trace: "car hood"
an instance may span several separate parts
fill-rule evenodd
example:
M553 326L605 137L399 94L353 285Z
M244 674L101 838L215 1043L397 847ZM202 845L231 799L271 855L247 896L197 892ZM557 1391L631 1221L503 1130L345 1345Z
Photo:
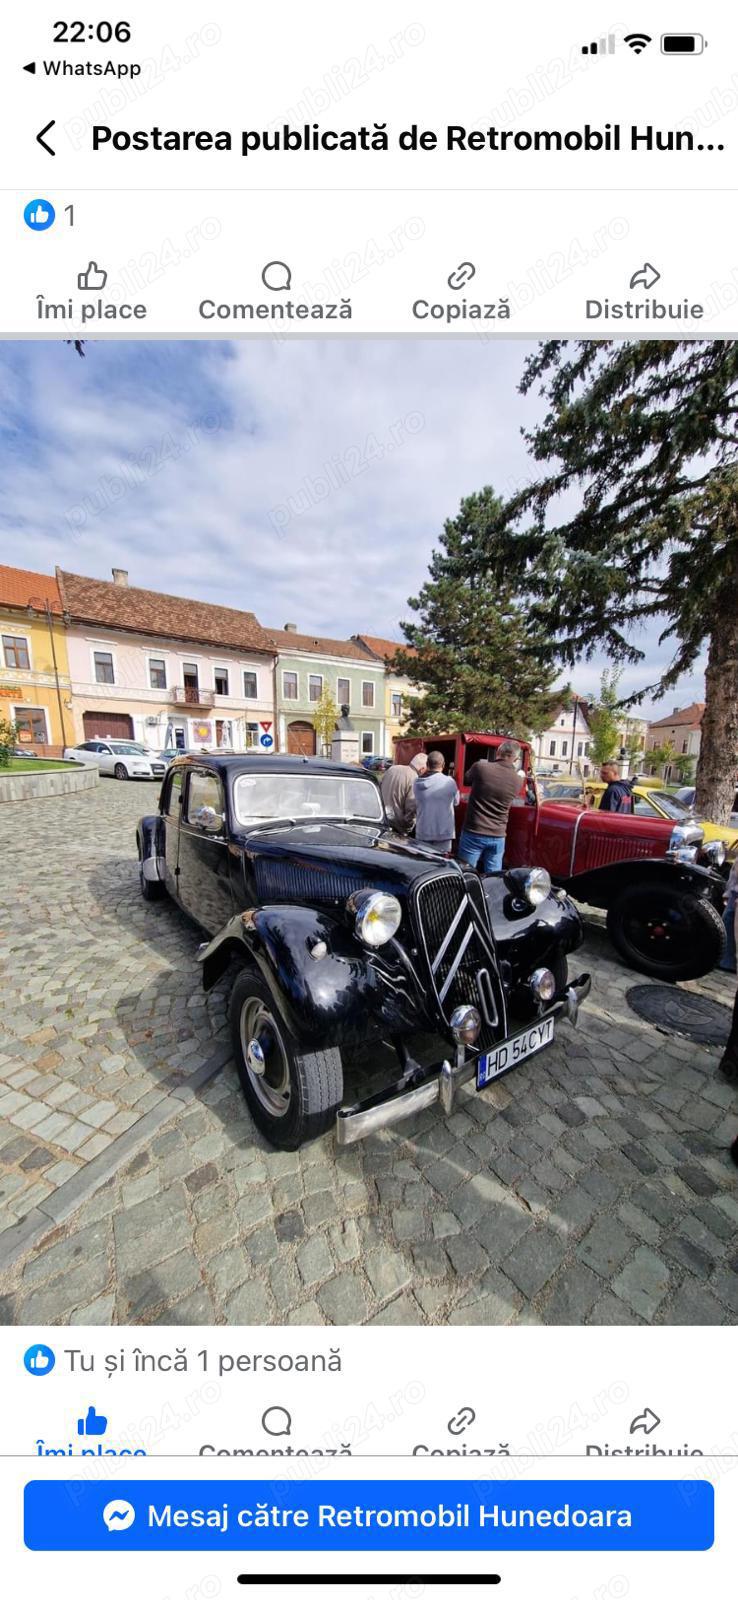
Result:
M283 888L286 894L299 893L300 897L327 900L340 899L367 885L396 894L406 893L418 879L441 872L457 873L459 868L411 840L401 839L383 824L317 821L242 833L238 839L253 864L260 893L265 897Z

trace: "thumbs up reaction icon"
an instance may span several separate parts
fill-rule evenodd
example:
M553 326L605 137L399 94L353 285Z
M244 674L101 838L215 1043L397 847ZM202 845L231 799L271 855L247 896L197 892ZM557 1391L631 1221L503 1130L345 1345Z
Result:
M77 1424L78 1435L87 1436L100 1436L105 1433L108 1425L106 1417L97 1413L94 1406L89 1406L85 1417L79 1418Z

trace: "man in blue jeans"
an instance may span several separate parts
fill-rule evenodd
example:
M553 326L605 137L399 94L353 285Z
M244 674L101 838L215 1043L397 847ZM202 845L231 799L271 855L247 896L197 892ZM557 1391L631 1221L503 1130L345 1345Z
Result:
M520 796L520 775L518 769L520 746L512 740L504 740L495 751L496 759L476 761L467 774L470 787L468 807L459 843L459 860L486 875L501 872L505 846L505 837L509 811L513 801Z

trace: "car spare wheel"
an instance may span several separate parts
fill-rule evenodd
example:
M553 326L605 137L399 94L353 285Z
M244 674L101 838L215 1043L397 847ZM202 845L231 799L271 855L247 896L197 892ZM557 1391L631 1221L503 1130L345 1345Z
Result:
M268 986L257 972L246 969L237 976L231 996L230 1015L233 1049L242 1086L254 1121L273 1145L283 1150L293 1150L320 1136L334 1126L343 1095L343 1071L340 1051L336 1048L303 1053L278 1012Z
M667 981L694 979L706 975L721 959L727 942L722 919L710 901L661 884L645 881L640 885L632 885L624 890L608 911L607 929L615 947L628 964L647 975Z

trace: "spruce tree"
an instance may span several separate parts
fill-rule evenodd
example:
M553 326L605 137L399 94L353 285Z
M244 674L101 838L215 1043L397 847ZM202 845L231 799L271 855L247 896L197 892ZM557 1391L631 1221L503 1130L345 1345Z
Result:
M543 478L519 495L518 508L525 522L532 509L533 522L511 537L509 528L501 529L495 560L504 562L522 590L536 589L538 621L550 629L552 647L566 664L604 650L616 662L638 663L645 658L637 637L641 626L661 623L660 643L669 647L669 659L655 681L642 690L659 698L692 668L703 647L707 646L706 701L696 782L697 812L725 823L731 813L738 767L738 344L732 340L631 341L549 340L528 360L521 386L523 394L538 388L548 407L545 419L526 436L534 458L544 466Z
M457 731L487 731L523 736L546 728L569 689L551 692L557 669L545 655L546 640L540 628L532 625L520 600L489 557L497 528L505 524L506 508L490 487L463 500L457 517L448 520L429 566L429 577L418 596L407 601L419 620L402 624L404 636L414 655L398 653L393 666L424 690L424 698L409 702L406 712L413 730L430 734Z

